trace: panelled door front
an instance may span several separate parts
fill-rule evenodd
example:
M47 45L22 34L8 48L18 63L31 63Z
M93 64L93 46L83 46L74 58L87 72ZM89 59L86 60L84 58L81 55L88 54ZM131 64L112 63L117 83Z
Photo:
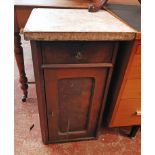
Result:
M89 139L96 137L96 129L102 103L104 91L106 83L109 68L101 67L96 67L98 68L92 67L79 67L75 68L45 68L44 70L45 86L45 90L47 106L48 128L49 134L49 141L54 142L58 142L70 140L75 139Z

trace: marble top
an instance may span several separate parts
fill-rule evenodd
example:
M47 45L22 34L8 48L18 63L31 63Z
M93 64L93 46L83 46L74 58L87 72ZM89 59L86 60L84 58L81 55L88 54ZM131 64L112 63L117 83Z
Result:
M37 9L33 9L33 10L25 26L24 31L24 38L27 40L130 40L134 39L136 31L106 11L104 10L95 13L91 13L84 9L53 9L43 8L39 8Z

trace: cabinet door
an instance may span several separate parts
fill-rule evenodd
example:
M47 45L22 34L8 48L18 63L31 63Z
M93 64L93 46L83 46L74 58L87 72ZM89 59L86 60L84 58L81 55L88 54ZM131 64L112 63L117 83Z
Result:
M44 69L45 86L45 90L47 106L48 127L49 133L49 142L58 142L71 140L88 139L92 139L96 136L97 120L99 119L100 111L102 103L102 99L106 83L108 68L91 68L76 68L72 69L66 68L48 68Z

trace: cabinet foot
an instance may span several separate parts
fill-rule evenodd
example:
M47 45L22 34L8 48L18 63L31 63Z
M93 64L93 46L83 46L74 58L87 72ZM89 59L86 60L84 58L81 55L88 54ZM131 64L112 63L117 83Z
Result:
M139 125L135 126L132 126L131 132L130 132L129 136L130 138L134 138L136 134L140 127Z
M27 96L28 95L24 95L22 98L22 102L26 102Z

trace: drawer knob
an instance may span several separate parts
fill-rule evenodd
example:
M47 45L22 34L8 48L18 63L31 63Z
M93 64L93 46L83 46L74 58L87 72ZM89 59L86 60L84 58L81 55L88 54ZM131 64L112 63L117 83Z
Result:
M136 113L137 116L141 116L141 110L137 110Z
M82 58L82 53L78 51L78 52L75 53L75 58L79 60L83 59Z

